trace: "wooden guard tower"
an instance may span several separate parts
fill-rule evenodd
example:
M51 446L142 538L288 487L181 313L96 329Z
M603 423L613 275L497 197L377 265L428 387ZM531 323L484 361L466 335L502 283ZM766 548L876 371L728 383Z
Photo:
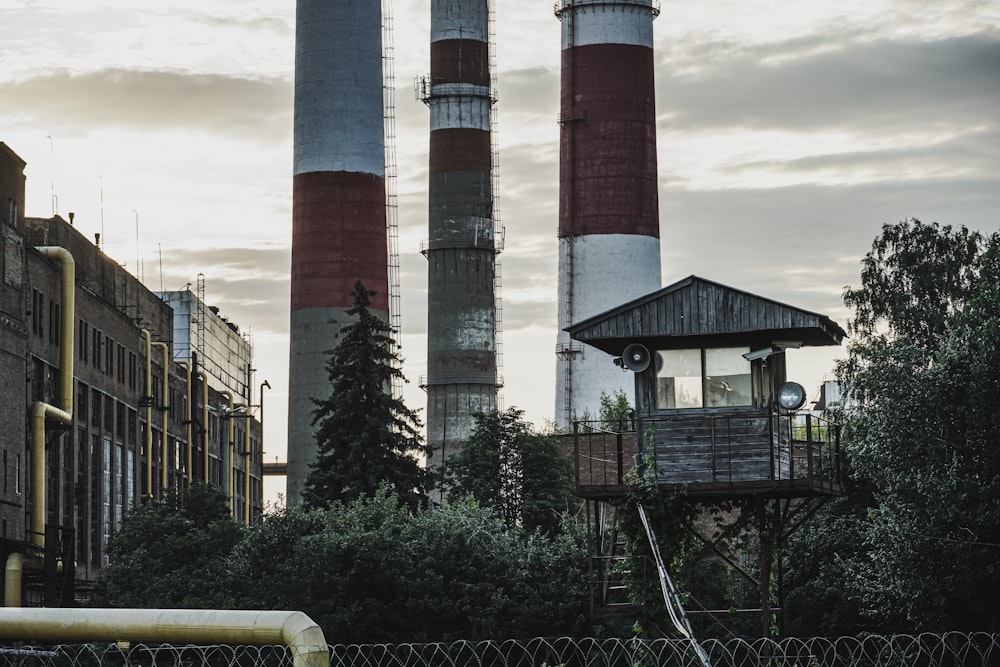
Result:
M566 328L572 339L614 355L614 362L635 375L635 414L623 415L619 425L576 423L573 431L577 494L588 502L594 570L593 609L595 615L615 613L606 578L600 573L608 570L616 544L614 513L615 500L624 497L637 478L654 479L662 492L682 494L686 502L742 501L742 506L753 508L761 536L756 578L734 563L730 563L760 587L760 608L743 610L761 613L761 634L769 635L777 617L780 624L781 594L771 583L781 560L774 557L784 538L825 499L840 493L839 428L818 416L800 409L806 397L802 387L786 378L785 350L809 346L839 345L846 333L829 318L699 277L690 277ZM703 538L709 555L728 560L709 538Z

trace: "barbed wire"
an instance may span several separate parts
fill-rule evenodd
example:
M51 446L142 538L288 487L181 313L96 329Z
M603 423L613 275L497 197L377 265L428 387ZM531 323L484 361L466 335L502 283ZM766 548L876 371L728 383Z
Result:
M330 646L330 667L629 667L694 667L703 664L691 642L683 640L539 638L520 640L410 644L342 644ZM1000 634L951 632L910 635L864 635L855 637L760 639L707 640L700 643L714 667L985 667L1000 664ZM292 667L291 654L285 646L188 646L103 643L99 644L43 646L15 645L0 647L0 667Z

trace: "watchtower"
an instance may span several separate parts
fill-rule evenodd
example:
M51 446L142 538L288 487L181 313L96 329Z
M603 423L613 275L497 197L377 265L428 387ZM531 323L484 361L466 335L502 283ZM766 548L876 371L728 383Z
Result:
M839 345L846 333L830 318L692 275L685 279L566 328L572 339L610 353L622 370L634 372L636 410L616 425L576 423L573 434L577 493L589 503L596 574L614 555L613 522L607 520L615 500L625 496L638 479L653 480L663 493L682 494L685 502L702 503L736 500L756 511L760 532L772 539L760 539L758 580L763 634L767 634L773 612L780 610L781 593L770 584L776 546L821 500L841 493L839 427L812 413L800 411L806 397L802 386L786 379L786 351L803 347ZM607 584L594 584L594 613L610 612ZM706 551L714 546L706 539Z

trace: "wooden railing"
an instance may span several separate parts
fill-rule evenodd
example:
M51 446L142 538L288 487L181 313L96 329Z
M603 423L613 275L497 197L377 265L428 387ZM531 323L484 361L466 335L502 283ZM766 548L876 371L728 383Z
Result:
M840 482L840 426L815 415L806 413L743 412L736 413L690 413L639 419L637 431L619 432L594 422L577 422L574 428L574 454L577 488L582 496L624 494L640 475L652 475L663 486L732 485L785 482L822 492L837 492Z

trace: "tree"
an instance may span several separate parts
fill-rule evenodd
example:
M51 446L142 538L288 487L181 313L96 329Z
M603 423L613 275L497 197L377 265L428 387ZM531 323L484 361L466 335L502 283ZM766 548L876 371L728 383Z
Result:
M243 536L243 528L232 519L227 498L222 489L199 482L195 482L181 493L169 493L163 500L140 505L128 512L121 530L112 536L108 548L110 564L100 570L93 603L100 606L150 608L225 608L229 599L226 574L228 554Z
M347 312L353 321L341 329L340 340L332 351L327 367L331 388L331 394L325 399L312 399L315 405L313 425L317 425L317 455L305 484L303 501L309 507L325 507L336 501L349 502L358 498L373 497L382 484L388 484L409 507L416 507L425 503L430 477L416 458L429 452L420 435L421 424L417 413L409 409L401 399L392 395L390 388L394 379L404 379L399 366L400 359L393 348L392 327L370 311L370 297L374 294L357 281L352 292L353 306Z
M858 337L862 346L866 340L879 338L879 326L886 327L888 338L902 337L925 349L931 349L940 336L944 335L949 320L962 309L976 279L976 262L982 249L983 235L964 227L954 228L913 219L883 226L881 234L874 242L871 250L862 261L861 288L846 287L844 293L844 304L855 309L855 314L849 325L850 332Z
M857 492L840 504L839 520L819 546L840 558L833 576L842 576L845 608L855 608L868 629L881 631L968 630L988 628L1000 619L998 549L1000 542L1000 352L996 343L1000 329L1000 237L913 220L885 226L863 262L862 286L845 291L845 302L857 310L849 328L854 335L848 358L838 365L838 378L848 392L844 410L844 449L851 464L849 474Z
M569 530L555 537L508 530L496 514L467 498L432 509L410 509L384 487L373 498L333 504L325 510L291 506L252 528L247 538L234 552L231 565L238 605L247 608L292 608L302 610L321 626L330 643L436 642L450 640L575 635L584 631L587 600L584 574L586 561L582 530Z
M470 495L484 506L494 509L509 528L520 526L529 531L540 529L549 532L558 530L562 515L577 505L573 490L573 471L569 457L560 450L555 435L537 433L523 417L524 412L516 407L505 410L476 414L474 430L461 452L448 458L448 467L451 477L447 482L452 497Z

